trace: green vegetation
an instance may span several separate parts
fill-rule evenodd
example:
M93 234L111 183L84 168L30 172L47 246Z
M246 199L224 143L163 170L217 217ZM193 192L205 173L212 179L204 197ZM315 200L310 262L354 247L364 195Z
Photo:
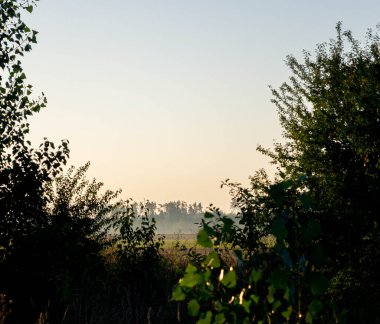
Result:
M364 46L354 39L350 32L343 32L337 24L337 39L318 46L314 57L306 52L302 64L290 55L286 61L292 73L289 82L282 85L279 90L272 90L286 141L284 144L275 144L274 152L258 147L261 152L270 156L278 168L277 179L270 181L264 171L257 172L248 188L226 181L236 206L240 209L240 226L218 212L206 213L203 228L198 237L198 243L215 249L202 262L189 265L182 279L173 291L173 300L188 302L189 314L198 319L198 323L229 323L234 322L289 323L374 323L379 321L380 298L378 280L380 231L378 224L377 199L380 195L380 147L379 143L380 117L379 105L380 85L380 43L379 36L369 31ZM240 249L235 250L240 266L235 270L228 271L218 254L221 245L227 242ZM270 234L276 238L275 246L265 245L263 239Z
M379 323L380 295L378 280L380 231L376 198L380 197L380 111L380 38L369 30L364 46L355 40L349 32L342 32L341 25L337 24L337 38L317 47L315 56L306 52L302 63L289 55L287 62L292 74L289 81L273 92L273 102L277 107L286 143L276 143L273 151L259 147L278 167L276 178L271 181L262 169L252 176L249 189L227 180L222 184L229 188L234 206L239 212L238 218L225 215L216 208L211 208L201 217L202 205L171 202L158 208L152 201L141 204L117 199L120 192L102 191L103 184L85 179L89 164L61 172L69 157L68 142L64 141L57 147L47 140L36 149L25 139L29 129L28 118L46 106L45 96L34 99L20 61L36 41L36 33L24 24L20 13L33 11L34 1L0 0L0 133L0 323L322 323ZM176 215L201 222L202 228L197 235L196 246L188 246L181 241L172 248L167 248L164 237L158 237L156 220L167 215Z

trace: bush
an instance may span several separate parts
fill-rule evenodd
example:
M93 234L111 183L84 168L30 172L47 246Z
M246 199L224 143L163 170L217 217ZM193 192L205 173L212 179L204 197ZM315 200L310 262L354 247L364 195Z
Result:
M233 220L220 214L217 209L207 212L203 221L203 228L198 234L197 242L202 246L213 249L201 263L188 265L183 277L173 291L172 297L174 301L187 302L188 314L198 319L197 323L275 323L290 322L295 323L334 322L334 318L340 322L344 319L343 314L325 299L330 283L324 272L328 261L320 243L321 231L320 225L311 208L310 196L304 190L304 178L294 179L282 179L269 186L261 185L260 200L269 214L263 229L261 210L255 211L258 196L252 196L252 200L248 199L252 192L235 184L230 185L237 194L234 198L241 205L240 224L235 224ZM237 261L234 267L223 261L223 247L226 243L228 249L233 249ZM237 243L242 241L239 237L242 232L247 233L255 233L255 241L240 247ZM247 214L252 218L247 223ZM246 198L243 203L241 193Z

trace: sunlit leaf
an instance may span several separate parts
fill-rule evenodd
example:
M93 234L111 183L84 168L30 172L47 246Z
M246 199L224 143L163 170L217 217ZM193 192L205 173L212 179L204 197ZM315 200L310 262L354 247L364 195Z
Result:
M195 266L190 263L189 263L186 268L185 271L185 273L194 273L198 270Z
M220 266L220 259L218 255L215 251L211 251L213 252L210 252L203 263L204 265L208 267L219 268Z
M223 285L228 288L234 288L236 285L236 274L233 270L226 273L221 281L222 285Z
M203 276L201 273L197 273L196 271L197 269L193 266L190 264L189 264L186 269L184 277L180 280L179 285L183 287L186 287L191 288L198 284L202 283L203 281Z

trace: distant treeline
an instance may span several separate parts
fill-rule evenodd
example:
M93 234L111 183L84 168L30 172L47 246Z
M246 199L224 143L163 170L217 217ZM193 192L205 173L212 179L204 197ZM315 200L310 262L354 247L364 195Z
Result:
M199 202L188 203L184 201L171 201L161 204L149 200L142 202L132 202L131 204L136 215L141 215L146 213L148 216L155 219L157 227L157 234L189 233L196 233L202 225L201 219L205 212L206 208Z

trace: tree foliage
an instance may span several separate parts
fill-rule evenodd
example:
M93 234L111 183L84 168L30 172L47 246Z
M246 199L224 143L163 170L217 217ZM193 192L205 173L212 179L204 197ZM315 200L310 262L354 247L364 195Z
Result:
M340 22L337 26L337 35L336 39L318 46L314 56L306 52L302 64L291 55L286 59L293 76L277 90L273 90L274 99L287 142L283 145L278 144L271 155L274 161L293 176L303 173L307 178L307 186L313 196L324 233L324 243L331 256L331 271L337 276L336 283L339 290L346 290L345 301L349 307L365 314L373 306L372 311L380 306L377 301L380 300L379 289L375 289L378 275L373 270L378 268L380 235L378 207L377 201L380 196L380 97L380 36L369 29L364 44L356 40L350 31L343 32ZM361 282L362 287L358 287L357 281Z
M305 180L301 178L296 180L283 179L267 186L261 185L260 193L253 193L237 184L231 184L237 202L241 205L240 224L236 224L233 219L220 215L217 209L206 212L203 227L198 236L198 244L213 249L200 263L189 265L183 277L173 291L173 301L187 301L189 314L199 319L197 323L300 323L327 322L333 315L340 319L342 314L330 307L322 306L325 301L324 295L330 283L323 272L326 259L321 242L321 234L320 225L311 207L308 194L302 190ZM267 219L264 227L261 222L263 210L254 208L258 198L266 207ZM235 256L234 268L226 257L226 252L232 248ZM246 243L247 236L253 239L253 243Z
M108 241L109 230L112 225L112 215L121 203L115 201L121 191L115 191L107 190L103 193L101 193L104 184L94 179L90 181L86 178L86 173L90 165L89 161L83 166L78 168L70 167L66 173L59 176L45 188L49 201L46 207L52 223L57 225L62 224L69 230L78 231L72 233L73 237L82 238L99 243Z
M39 247L41 233L50 225L44 209L46 202L46 196L44 192L44 186L47 182L51 181L65 163L69 153L66 140L56 150L54 144L46 140L38 149L34 149L26 138L29 131L28 117L46 106L46 99L43 95L36 99L32 97L32 86L28 84L20 60L25 53L31 50L32 46L36 41L36 32L28 28L20 17L23 11L32 12L34 2L5 0L0 2L0 159L0 278L0 292L6 296L8 301L13 300L12 310L7 318L8 322L22 322L24 313L32 318L36 316L32 304L39 305L41 301L38 297L37 291L46 291L46 287L41 279L42 274L38 258L34 258Z
M19 59L32 48L32 44L36 42L36 32L29 29L21 19L21 12L25 10L31 12L34 3L26 1L0 1L0 29L1 33L0 42L0 138L0 211L1 215L0 224L0 244L3 258L10 248L15 245L18 239L32 232L46 220L43 216L43 207L44 201L43 184L51 180L61 169L65 163L69 153L67 141L63 141L56 150L54 144L45 139L38 149L32 148L31 143L25 137L29 130L28 118L46 105L46 99L43 95L36 99L32 98L32 86L26 83L26 77Z
M216 249L206 258L207 262L189 268L173 292L173 300L188 301L189 314L199 318L198 323L252 322L265 323L311 323L315 321L325 323L358 322L365 323L378 321L380 293L378 278L380 237L377 200L380 195L380 111L380 38L369 29L364 46L355 39L350 31L343 32L338 22L336 39L318 46L314 55L304 51L303 63L289 55L286 62L293 76L278 89L272 89L273 101L277 107L286 143L276 143L273 151L258 147L259 151L270 156L278 168L277 179L270 181L263 170L251 178L251 186L247 189L236 183L225 182L233 196L233 202L240 212L240 224L232 224L224 217L206 213L198 243ZM223 272L210 261L220 250L219 243L224 241L231 244L240 260L240 268L234 270L234 285L227 287L220 278Z

